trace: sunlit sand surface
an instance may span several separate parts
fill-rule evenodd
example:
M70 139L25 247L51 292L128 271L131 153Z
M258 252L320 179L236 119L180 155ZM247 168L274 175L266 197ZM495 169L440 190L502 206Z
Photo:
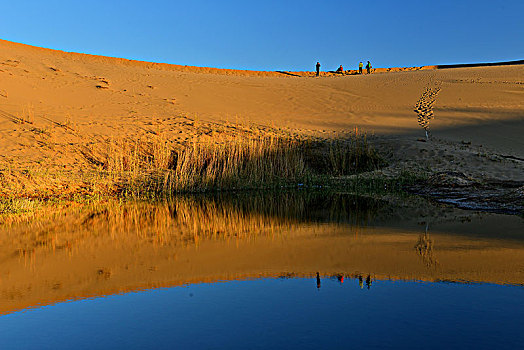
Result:
M356 129L377 135L376 146L389 154L393 169L396 162L402 162L404 168L416 167L459 171L478 177L516 180L523 181L524 142L522 136L524 127L524 65L435 69L395 71L379 70L370 75L329 75L316 78L303 75L288 75L276 72L237 71L150 63L48 50L0 40L0 166L4 169L36 169L72 171L94 167L92 160L87 155L99 144L111 139L150 139L160 134L174 146L199 137L213 137L220 134L242 134L254 128L261 133L277 133L284 130L294 133L331 137ZM432 139L431 144L416 141L425 138L428 130Z
M148 347L174 344L193 349L229 344L275 348L274 338L279 345L318 344L317 335L328 348L340 346L341 335L362 340L362 345L383 346L382 338L416 347L467 345L472 347L522 343L518 335L524 273L524 61L488 66L377 68L370 74L324 72L317 79L312 72L260 72L171 65L56 51L0 40L0 316L10 346L21 347L74 345L95 348L126 338L114 347ZM350 173L327 170L319 174L306 166L304 145L318 144L315 167L324 167L331 145L356 145L359 139L367 145L360 154L372 155L372 167ZM184 187L172 180L184 155L194 154L181 173L197 181L215 163L227 170L210 195L172 195L179 187L203 192L207 184ZM277 191L230 191L244 187L236 179L265 167L282 171L255 173L260 179L294 173ZM247 182L248 189L272 187L263 182ZM353 188L374 198L345 193ZM128 195L138 188L147 188L138 195ZM437 204L425 196L456 206Z

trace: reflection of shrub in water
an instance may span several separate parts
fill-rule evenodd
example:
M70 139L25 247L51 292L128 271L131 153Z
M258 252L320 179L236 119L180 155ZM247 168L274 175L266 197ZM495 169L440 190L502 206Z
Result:
M424 263L427 267L432 267L438 265L438 261L434 254L434 242L430 237L426 227L426 232L420 235L417 243L414 247L417 253L422 259Z

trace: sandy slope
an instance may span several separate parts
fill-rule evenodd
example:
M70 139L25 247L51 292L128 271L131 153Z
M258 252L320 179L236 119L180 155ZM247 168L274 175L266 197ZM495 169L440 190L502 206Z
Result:
M30 168L77 170L92 166L82 151L108 138L148 138L161 133L174 143L217 132L243 132L235 123L259 126L261 131L282 128L301 133L333 137L357 127L375 134L373 141L389 158L392 165L383 172L393 172L406 167L424 167L434 171L455 170L483 179L524 180L524 65L511 66L394 71L362 76L339 76L327 74L319 78L270 72L237 71L167 65L60 52L0 41L0 181L5 171ZM191 277L203 281L251 276L276 276L288 272L302 273L308 276L319 270L324 274L366 272L380 273L384 277L416 278L432 280L445 278L481 281L522 283L522 244L509 239L487 244L481 240L462 237L450 239L444 227L434 232L442 271L429 270L413 248L422 230L385 232L368 229L362 238L341 235L330 239L317 235L314 227L299 227L300 239L282 241L280 248L271 243L272 237L240 242L204 241L199 246L201 254L196 254L193 246L176 245L176 255L160 234L152 243L146 236L130 235L119 241L113 236L88 234L84 237L60 227L54 231L25 230L26 236L12 230L2 235L2 281L0 313L43 302L186 282ZM184 261L202 258L198 271ZM506 275L495 269L493 261L506 268ZM312 266L311 254L321 257L317 266ZM64 274L64 265L73 266L74 273ZM478 224L479 232L489 220L483 218ZM425 132L423 125L430 133L431 139L425 143ZM471 248L467 255L455 246ZM252 259L255 254L267 255L265 259ZM324 251L332 251L335 258L325 255ZM499 227L495 219L488 227ZM397 248L391 250L393 236ZM283 251L293 252L294 256L284 255ZM229 262L221 256L232 256Z
M0 168L20 168L34 166L69 168L87 167L89 163L80 151L91 144L110 137L131 138L162 132L173 142L182 142L203 133L211 133L216 125L236 123L290 129L301 133L331 136L357 127L380 136L378 145L391 151L394 158L431 168L457 170L473 175L523 180L524 141L524 65L388 72L359 76L354 75L344 76L326 75L319 78L287 75L276 72L251 72L157 64L62 52L0 41ZM421 125L428 126L433 141L425 143L416 140L426 137ZM418 102L426 114L418 115L413 109ZM436 92L423 98L426 90ZM21 119L33 122L22 124Z

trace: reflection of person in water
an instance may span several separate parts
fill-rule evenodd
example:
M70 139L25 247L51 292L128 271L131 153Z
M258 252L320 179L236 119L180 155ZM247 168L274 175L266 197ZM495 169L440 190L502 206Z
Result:
M372 282L370 275L368 275L366 279L366 283L367 289L370 289Z
M320 289L321 285L321 282L320 277L318 272L317 271L316 275L317 289Z

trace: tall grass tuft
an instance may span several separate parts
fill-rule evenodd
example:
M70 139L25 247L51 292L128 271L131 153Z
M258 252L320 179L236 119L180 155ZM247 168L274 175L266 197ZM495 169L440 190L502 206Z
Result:
M50 198L80 195L86 198L119 196L135 198L146 198L165 197L177 193L279 188L326 183L333 176L352 174L380 167L381 159L368 143L366 137L355 133L346 138L332 141L285 135L215 136L200 139L181 145L158 134L148 138L126 139L109 139L104 142L83 147L80 152L92 166L87 170L49 172L28 169L16 172L0 168L0 195L6 197Z
M181 147L173 148L169 141L159 136L148 140L108 140L104 159L99 162L105 175L113 182L120 192L132 197L153 197L185 192L205 192L209 191L272 188L291 186L310 183L316 176L348 175L379 168L383 163L382 159L368 143L365 135L354 133L347 139L331 141L313 141L308 139L286 136L258 136L254 137L222 136L192 141Z
M261 188L307 181L310 174L301 152L301 143L294 139L271 137L263 137L254 139L236 138L220 140L220 142L194 142L180 151L173 153L169 169L165 174L164 187L170 192L199 191L222 189L246 189Z
M340 139L332 141L329 147L329 155L330 163L333 174L338 176L354 174L359 172L372 171L377 169L385 165L384 159L378 154L374 148L369 145L366 134L360 134L355 130L354 136L341 140Z

